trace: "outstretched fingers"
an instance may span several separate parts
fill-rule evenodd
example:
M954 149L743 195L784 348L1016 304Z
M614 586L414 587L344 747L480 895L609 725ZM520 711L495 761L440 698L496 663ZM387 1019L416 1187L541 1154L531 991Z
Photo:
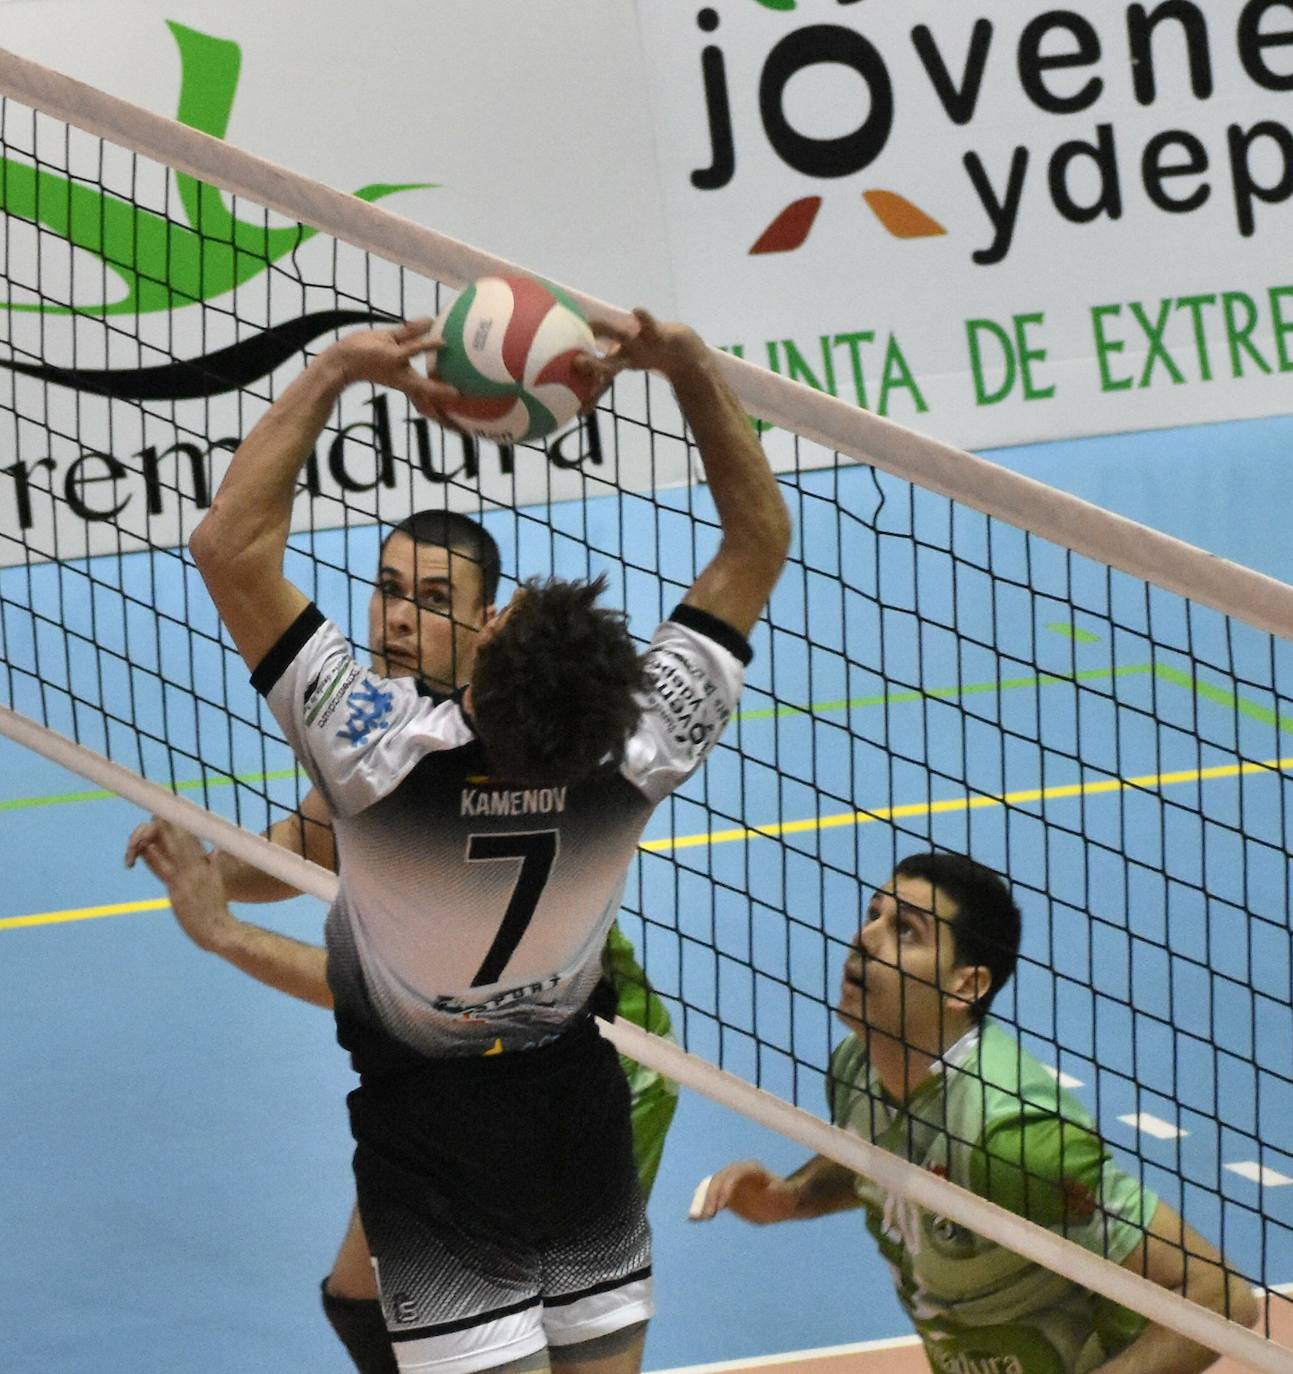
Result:
M397 344L404 345L424 340L434 326L435 321L429 317L420 317L412 320L405 321L390 330L390 335Z
M617 344L623 344L634 337L638 331L638 326L625 326L604 318L594 318L589 320L589 326L594 336L600 339L607 339Z
M189 832L170 822L155 816L151 820L136 827L129 839L126 852L126 865L131 868L141 857L150 870L168 887L184 869L206 861L208 854L202 842Z

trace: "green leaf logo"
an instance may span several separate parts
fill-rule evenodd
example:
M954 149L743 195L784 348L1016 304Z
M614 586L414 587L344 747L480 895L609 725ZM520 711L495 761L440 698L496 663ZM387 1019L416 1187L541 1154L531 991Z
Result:
M317 231L303 226L270 228L241 220L232 215L218 189L184 173L174 173L187 225L177 223L115 195L9 158L0 157L0 210L41 225L100 259L125 287L123 298L98 305L69 307L44 303L0 302L0 309L58 315L110 316L172 310L218 297L256 276L314 236ZM225 136L239 80L241 57L240 45L167 21L180 51L182 76L177 120L222 140ZM435 183L375 183L354 192L362 200L375 202L400 191L431 188Z

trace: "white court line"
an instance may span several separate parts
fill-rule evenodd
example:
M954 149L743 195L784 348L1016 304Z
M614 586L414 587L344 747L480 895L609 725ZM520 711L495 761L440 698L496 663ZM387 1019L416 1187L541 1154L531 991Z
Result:
M1061 1087L1072 1090L1084 1086L1084 1082L1050 1065L1042 1064L1042 1068L1053 1078L1057 1080Z
M1280 1187L1293 1184L1293 1178L1254 1161L1224 1164L1225 1169L1253 1182L1269 1187Z
M1189 1132L1148 1113L1134 1113L1117 1117L1119 1121L1158 1139L1175 1139L1189 1134Z
M780 1354L680 1367L655 1372L655 1374L721 1374L726 1371L754 1368L766 1368L806 1361L888 1350L921 1344L919 1336L912 1335L789 1352Z
M722 1374L726 1371L783 1366L812 1360L910 1347L920 1344L920 1337L912 1335L859 1342L743 1359L738 1359L653 1371L652 1374ZM1293 1282L1253 1288L1253 1292L1259 1299L1269 1293L1281 1296L1293 1296Z

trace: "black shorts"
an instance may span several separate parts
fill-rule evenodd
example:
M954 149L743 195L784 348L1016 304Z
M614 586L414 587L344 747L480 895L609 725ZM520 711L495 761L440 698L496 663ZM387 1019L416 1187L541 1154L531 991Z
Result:
M421 1061L417 1070L367 1079L349 1097L359 1206L378 1278L383 1308L401 1370L433 1369L439 1374L468 1374L542 1349L585 1341L645 1320L652 1314L649 1230L633 1154L627 1082L614 1049L597 1032L591 1018L585 1018L551 1045L511 1054Z

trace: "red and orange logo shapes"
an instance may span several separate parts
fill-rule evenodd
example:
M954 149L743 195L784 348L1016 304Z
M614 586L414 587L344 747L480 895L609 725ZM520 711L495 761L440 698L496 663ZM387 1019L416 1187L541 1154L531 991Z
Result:
M761 121L768 141L779 158L794 170L820 179L850 176L870 165L886 147L893 125L895 99L887 67L877 48L860 32L840 25L814 24L791 31L775 44L762 66L758 94ZM792 79L805 69L827 63L841 65L855 72L867 86L871 100L870 110L856 129L834 138L813 137L797 129L785 112L785 91ZM729 183L735 170L736 154L725 57L717 42L703 48L701 62L711 147L711 165L692 171L691 180L696 189L717 190ZM898 190L873 188L863 191L862 200L887 231L898 239L914 239L945 235L945 227ZM824 201L821 195L796 198L777 212L748 250L751 256L795 251L806 242ZM714 34L720 23L716 10L706 6L696 17L701 31ZM794 10L796 0L758 0L768 9Z

